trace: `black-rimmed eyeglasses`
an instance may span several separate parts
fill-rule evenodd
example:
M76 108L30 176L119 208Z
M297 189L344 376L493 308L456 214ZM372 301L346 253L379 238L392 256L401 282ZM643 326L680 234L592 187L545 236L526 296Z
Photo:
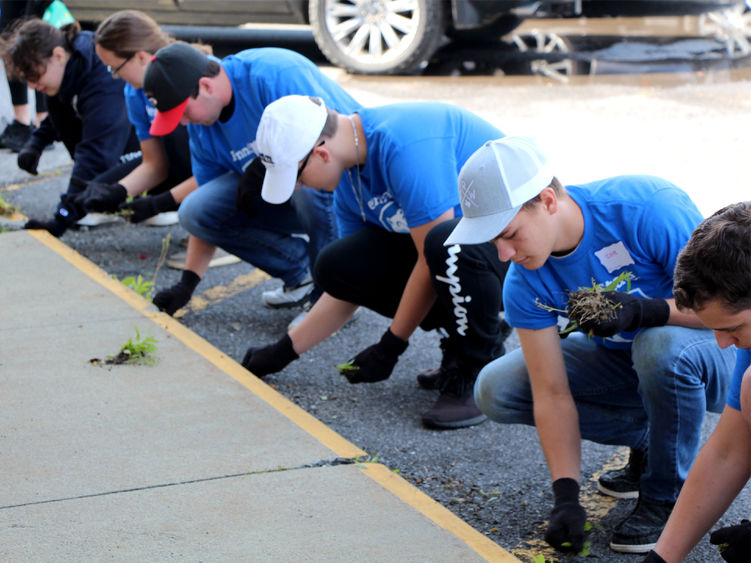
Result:
M308 162L308 161L315 149L321 146L325 143L325 140L321 140L303 159L297 175L297 180L299 181L301 175Z
M127 57L121 64L114 69L109 65L106 66L107 70L113 78L119 78L119 71L136 55L133 53Z

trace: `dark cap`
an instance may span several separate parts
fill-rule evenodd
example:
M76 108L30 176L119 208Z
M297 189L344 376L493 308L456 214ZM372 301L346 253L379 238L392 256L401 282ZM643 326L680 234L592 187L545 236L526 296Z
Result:
M159 50L152 58L145 71L143 89L150 102L156 107L157 113L150 128L150 133L155 136L167 135L177 127L185 111L189 98L206 70L209 60L205 54L184 42L175 42Z

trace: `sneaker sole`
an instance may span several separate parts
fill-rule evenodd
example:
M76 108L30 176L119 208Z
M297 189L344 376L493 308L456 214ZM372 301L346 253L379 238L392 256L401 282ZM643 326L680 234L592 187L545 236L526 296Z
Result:
M651 550L656 546L656 542L647 544L619 544L611 541L609 545L612 550L617 552L635 554L640 554L647 553Z
M308 300L308 295L306 297L294 302L286 302L279 304L270 304L262 299L263 304L266 308L275 310L290 309L298 308L302 305Z
M597 486L600 493L619 499L635 499L639 497L639 491L631 491L621 492L610 489L598 482Z
M484 415L480 415L476 417L459 421L450 421L448 422L438 421L428 418L423 417L422 420L424 425L429 428L438 429L454 429L472 426L480 424L486 421L487 417Z
M158 214L143 221L144 226L154 227L171 226L179 223L179 219L176 212L167 212Z

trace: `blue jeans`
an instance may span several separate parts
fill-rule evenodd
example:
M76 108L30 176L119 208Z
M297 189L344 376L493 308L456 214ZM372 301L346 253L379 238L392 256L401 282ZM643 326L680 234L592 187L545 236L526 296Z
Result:
M577 407L582 438L603 444L622 445L648 450L648 467L641 479L640 490L643 497L656 502L674 502L698 451L705 410L721 412L728 392L735 358L735 348L720 349L711 331L667 326L642 330L634 340L631 350L609 350L597 345L581 333L575 333L561 341L570 389ZM522 350L518 349L493 361L482 369L475 384L475 399L482 412L495 422L534 425L531 389Z
M309 188L297 189L289 203L278 205L268 204L258 196L255 202L256 213L252 218L236 208L237 186L240 175L230 172L202 185L186 197L181 204L178 212L181 225L192 235L217 246L276 277L282 279L285 285L296 285L307 277L320 249L338 236L338 230L333 211L333 194L329 192L318 192Z

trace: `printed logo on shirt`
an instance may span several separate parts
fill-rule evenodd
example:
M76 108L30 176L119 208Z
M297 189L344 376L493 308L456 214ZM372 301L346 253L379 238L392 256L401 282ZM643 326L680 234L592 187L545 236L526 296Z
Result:
M234 150L230 150L230 153L234 162L241 161L246 159L255 154L251 147L252 141L240 149L236 151ZM266 157L270 159L269 162L273 165L273 161L270 156Z
M263 153L259 153L258 157L265 165L274 167L274 162L272 157L269 155Z
M382 206L378 212L379 220L382 225L388 230L394 232L407 233L410 231L402 209L394 202L390 200L390 202Z
M620 241L594 252L595 255L606 269L610 273L635 263L633 259L623 243Z

